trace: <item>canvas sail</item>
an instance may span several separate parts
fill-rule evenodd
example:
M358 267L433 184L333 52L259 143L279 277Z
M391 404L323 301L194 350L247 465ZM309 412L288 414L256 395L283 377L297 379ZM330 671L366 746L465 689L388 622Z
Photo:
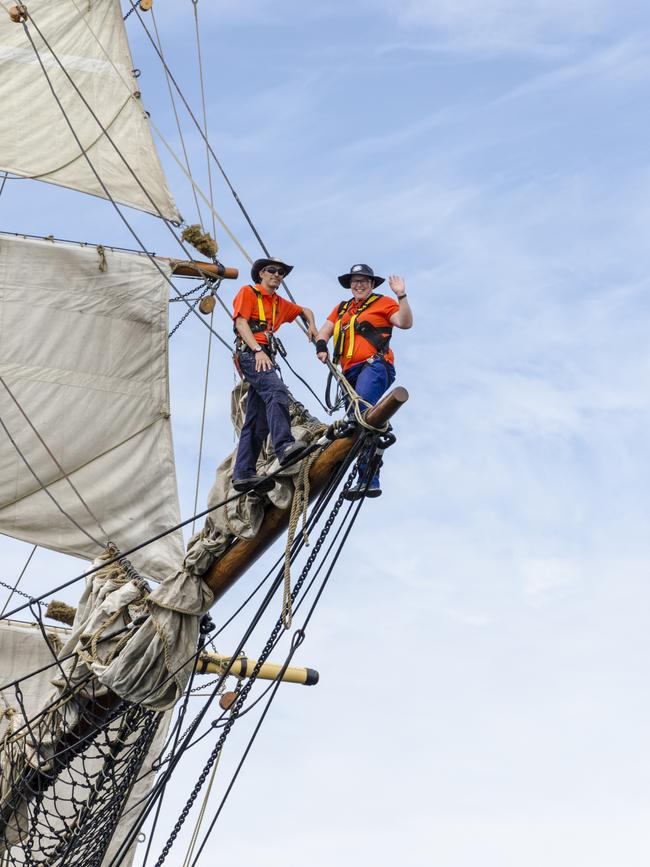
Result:
M7 14L0 14L0 169L25 178L33 178L103 197L107 197L80 149L50 89L47 77L101 180L115 201L173 220L181 219L166 184L140 95L118 0L29 0L30 21L26 23L46 71L47 78L21 24L13 23ZM59 59L98 119L98 123L54 58ZM106 130L139 181L135 179L101 128Z
M0 417L7 430L0 429L0 533L90 560L99 554L106 535L123 551L178 523L179 511L169 411L168 382L168 284L153 262L143 255L106 250L105 261L95 247L0 236L0 375L12 394L0 383ZM130 559L147 575L160 579L176 569L184 556L180 530L145 548ZM59 504L95 541L83 534L42 489L43 484Z

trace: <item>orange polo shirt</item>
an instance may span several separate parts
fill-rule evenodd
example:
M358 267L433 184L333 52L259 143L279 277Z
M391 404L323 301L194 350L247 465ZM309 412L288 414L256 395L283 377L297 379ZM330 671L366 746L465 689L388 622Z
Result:
M255 288L262 294L262 302L268 330L276 332L282 323L294 321L303 311L302 307L293 303L276 293L270 294L260 283ZM248 320L252 319L259 320L259 309L258 298L251 285L243 285L233 301L233 321L238 317L242 317ZM262 345L268 344L268 340L265 332L254 333L255 340Z
M352 356L348 359L347 354L349 346L349 324L352 317L364 303L352 302L341 319L341 327L345 335L342 352L339 361L343 370L347 370L351 366L365 361L375 355L376 351L372 344L356 332L356 327L365 320L375 327L391 327L390 317L399 310L399 304L394 300L385 296L381 296L355 319L355 335ZM328 320L335 324L338 319L339 304L328 316ZM394 355L390 347L383 357L387 362L394 364Z

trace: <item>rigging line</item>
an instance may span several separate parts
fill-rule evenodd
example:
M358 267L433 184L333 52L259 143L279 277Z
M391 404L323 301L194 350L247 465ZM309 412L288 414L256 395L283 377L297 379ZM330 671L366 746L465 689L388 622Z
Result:
M242 213L267 257L269 253L257 230L217 156L202 130L200 124L161 53L157 48L149 30L137 6L137 1L129 0L134 11L162 64L165 68L191 119L205 141L206 145L220 172L236 201Z
M192 186L194 196L196 201L196 194L197 192L210 208L213 219L216 217L233 242L237 245L242 253L251 261L252 261L243 247L236 238L228 226L214 209L212 201L212 193L209 201L198 185L197 185L192 176L188 157L183 142L183 149L185 154L187 165L187 171L178 158L175 152L162 133L149 117L148 119L150 126L154 129L164 145L170 153L190 182ZM82 17L85 25L97 43L99 47L128 91L131 96L132 94L131 84L128 83L114 62L111 56L104 46L101 41L77 6L76 0L70 0ZM100 126L101 128L101 124L88 105L73 81L68 77L71 83L75 88L91 113ZM170 87L169 80L170 73L165 63L164 65L168 79L168 87ZM197 208L199 215L200 222L203 223L201 213L197 202ZM162 48L161 46L160 52L154 43L154 48L161 57ZM58 63L58 59L52 50L49 45L47 46ZM158 211L158 215L163 219L162 215L153 202L152 202ZM183 246L184 251L191 259L192 257ZM152 201L144 189L140 183L141 187L149 199L151 201ZM117 148L111 140L109 136L106 137L109 139L117 151ZM172 102L174 106L174 112L176 112L175 104L173 102L173 96L172 98ZM152 6L151 12L153 17L154 14ZM148 32L149 39L152 39ZM182 132L180 136L182 141ZM37 30L38 31L37 25L35 25ZM200 131L203 137L203 134L201 130ZM45 44L47 44L44 39ZM123 160L126 162L122 156Z
M8 171L4 173L4 176L0 185L0 195L2 195L2 193L5 187L5 185L9 175Z
M176 104L168 74L166 74L166 81L169 93L173 111L188 173L191 175L191 170L189 158L180 122L180 118L177 109ZM150 10L158 44L162 54L162 45L159 33L153 6ZM203 230L203 219L195 187L192 184L192 190L197 210L199 221Z
M42 601L54 593L64 589L106 567L120 561L147 546L203 517L218 509L247 495L247 492L238 492L218 503L168 528L125 551L119 553L113 557L67 581L32 600L36 602ZM23 605L7 613L7 619L29 606ZM276 471L268 474L270 478L274 477L283 469L279 467ZM0 417L0 425L3 422Z
M11 592L0 613L0 617L3 617L5 612L25 573L38 547L37 545L34 545L28 557L26 562L21 571L16 582L11 591Z
M183 742L177 755L171 759L168 766L154 786L149 800L137 818L111 863L108 867L114 867L121 863L147 817L153 808L161 792L178 764L185 748L191 741L201 722L207 713L211 704L229 673L233 660L240 654L245 644L249 639L282 582L282 577L279 573L259 607L231 659L231 663L218 680L211 697L204 705L183 738ZM331 525L328 521L312 551L292 594L295 599ZM272 645L273 632L258 662L259 666L267 656L266 649ZM194 790L198 792L209 770L208 764ZM343 492L337 499L332 517L338 512L343 501ZM355 476L353 471L346 482L346 490ZM228 733L225 729L219 740L222 745ZM241 701L243 702L251 687L247 684L244 688L245 694ZM282 629L281 618L276 624L273 631ZM176 827L169 838L175 838L178 832ZM189 808L186 804L186 810L182 815L183 822ZM156 867L164 861L164 856L160 857ZM297 544L304 544L301 536ZM210 763L214 760L214 751Z
M21 414L60 472L64 480L68 482L72 490L104 536L108 540L108 534L100 521L86 502L76 486L72 481L66 471L51 450L27 414L3 377L0 374L0 382L7 392L17 407Z
M104 545L88 532L61 506L36 473L12 436L0 415L0 423L10 441L41 489L51 500L59 511L84 535L100 548L103 549Z
M297 650L305 640L305 630L319 602L349 535L356 521L363 501L360 501L341 541L303 624L301 628L295 631L292 640L290 650L278 675L270 696L247 745L208 829L191 867L197 867L198 861L220 815L244 763L257 736L268 711L282 681L282 675ZM162 863L160 858L158 864Z
M193 178L187 171L178 157L173 150L152 118L149 118L149 123L154 132L158 135L161 141L199 196L209 208L212 216L216 218L231 240L250 264L253 262L253 258L248 252L219 214L210 204L210 201L197 184Z
M96 169L87 153L84 152L84 156L91 170L101 187L107 199L112 205L130 233L164 279L178 296L182 296L180 292L155 258L148 251L138 235L120 209ZM23 22L23 29L30 43L53 96L62 113L71 133L82 151L83 147L62 103L54 88L27 24ZM156 212L173 236L188 258L193 258L183 243L175 233L170 223L162 214L160 210L138 178L107 132L105 132L106 138L110 143L140 187L154 207ZM30 20L38 34L76 92L98 125L102 127L101 123L94 112L58 57L54 52L35 22L30 15ZM231 346L215 331L215 335L226 348L231 352ZM197 311L193 310L194 314L206 328L211 328ZM189 302L184 302L190 307Z
M198 456L196 480L194 507L194 513L198 506L198 501L200 480L205 424L207 402L212 342L212 331L208 336L208 342L203 401ZM210 325L212 323L214 312L213 310L210 315ZM192 524L192 535L195 531L195 521Z
M198 0L192 0L194 12L197 52L202 109L204 128L204 140L209 142L205 91L203 67L198 14ZM210 152L206 145L206 159L208 178L208 186L209 190L213 221L213 236L216 236L216 227L214 215L214 201Z

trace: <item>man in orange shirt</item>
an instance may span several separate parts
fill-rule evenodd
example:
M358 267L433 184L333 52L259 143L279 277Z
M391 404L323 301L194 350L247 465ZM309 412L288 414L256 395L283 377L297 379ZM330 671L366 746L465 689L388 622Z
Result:
M294 268L280 260L267 258L254 261L251 271L253 285L242 286L233 303L233 318L236 335L236 356L241 374L249 384L245 421L241 431L232 484L236 491L244 491L253 488L257 491L267 491L273 489L274 481L256 473L256 464L265 439L270 432L273 448L281 466L294 461L306 447L304 443L297 443L291 433L288 390L276 371L272 336L284 322L293 322L300 314L306 318L310 340L316 337L316 327L313 312L278 295L277 291L283 280Z
M325 364L328 357L327 342L334 335L334 363L340 363L344 375L362 399L373 405L395 380L394 355L389 345L393 327L407 330L413 326L413 316L406 294L405 280L393 274L388 279L389 285L397 300L382 295L374 290L386 281L365 264L355 264L347 274L339 276L339 283L352 291L352 298L343 301L331 312L316 338L317 357ZM378 470L369 480L366 473L367 459L362 455L359 461L359 482L348 491L348 499L356 500L364 496L377 497L381 495Z

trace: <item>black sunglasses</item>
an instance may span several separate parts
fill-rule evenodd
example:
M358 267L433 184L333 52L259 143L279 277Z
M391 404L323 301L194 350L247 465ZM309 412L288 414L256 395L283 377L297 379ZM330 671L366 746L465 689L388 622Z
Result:
M270 266L263 269L266 272L271 274L280 276L282 278L287 274L283 269L274 267L275 266Z

